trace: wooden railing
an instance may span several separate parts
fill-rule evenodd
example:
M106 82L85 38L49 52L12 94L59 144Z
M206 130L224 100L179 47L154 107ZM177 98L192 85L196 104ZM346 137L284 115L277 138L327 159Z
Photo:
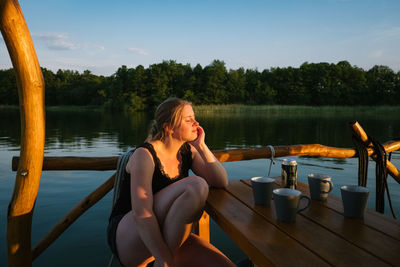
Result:
M108 180L87 196L56 224L32 250L32 260L34 260L72 224L76 220L87 210L96 203L112 189L114 184L115 173ZM118 157L45 157L43 163L43 170L94 170L98 171L115 170L117 165ZM349 148L339 148L326 146L318 144L307 144L305 145L279 146L274 146L274 157L297 156L313 156L335 158L348 158L357 157L357 153L355 149ZM227 162L265 158L271 158L271 147L261 147L259 148L223 150L213 151L214 154L220 162ZM387 153L400 149L400 141L389 141L383 145ZM390 174L396 181L400 183L400 174L396 167L388 161L387 167ZM366 135L361 126L356 122L352 122L349 127L360 136ZM13 157L12 162L12 169L16 170L19 163L19 157ZM374 158L374 149L370 147L367 154ZM209 239L209 237L203 235L204 238ZM200 227L199 231L201 235L202 230ZM207 224L204 228L208 228Z
M43 170L115 170L117 165L118 157L45 157L43 163ZM299 144L301 145L279 146L274 146L274 157L297 156L311 156L333 158L350 158L357 157L357 151L352 148L341 148L326 146L319 144ZM212 152L220 162L227 162L265 158L271 158L271 149L268 147L260 147L258 148L222 150L216 150ZM363 141L368 146L367 151L369 156L376 160L373 147L369 146L368 136L358 122L349 123L351 131ZM400 184L400 171L387 159L387 165L388 173ZM389 141L383 144L386 154L400 149L400 141ZM12 162L12 170L16 171L19 161L19 157L13 157Z

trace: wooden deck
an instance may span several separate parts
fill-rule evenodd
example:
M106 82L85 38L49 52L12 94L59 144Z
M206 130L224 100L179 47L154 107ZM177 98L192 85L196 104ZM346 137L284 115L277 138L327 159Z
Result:
M251 184L248 180L231 181L226 189L211 189L205 210L210 216L251 259L257 266L325 266L329 265L364 266L400 266L400 222L368 209L364 219L348 219L343 216L342 199L331 194L326 202L313 201L308 209L298 214L295 223L285 223L276 220L273 202L270 207L254 205ZM309 195L308 186L300 183L297 188L304 193ZM278 182L275 187L279 187Z

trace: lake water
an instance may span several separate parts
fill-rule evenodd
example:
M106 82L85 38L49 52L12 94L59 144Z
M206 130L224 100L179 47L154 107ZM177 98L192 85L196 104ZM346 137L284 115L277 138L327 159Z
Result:
M334 113L329 114L317 112L304 114L300 112L251 112L230 114L218 112L213 115L196 115L206 132L206 142L211 149L245 148L272 145L311 144L315 143L339 147L353 147L348 122L358 120L367 133L384 143L400 136L400 118L396 112L368 114L354 108L345 113ZM47 111L45 156L117 156L143 142L151 117L145 114L113 114L87 110L88 111ZM33 266L107 266L111 254L106 243L106 228L111 206L112 193L108 193L105 197L82 216L69 228L41 255L34 262ZM32 224L32 244L36 244L58 221L78 203L112 175L114 171L44 171L42 176ZM6 246L6 215L15 180L15 172L11 172L11 160L13 156L19 156L20 132L19 111L15 109L0 109L0 266L7 265ZM339 159L312 157L293 157L298 163L298 172L299 180L306 183L307 174L313 172L332 174L334 186L333 194L340 196L340 186L346 184L357 184L357 159ZM247 178L266 174L269 164L267 159L223 163L231 180ZM241 250L211 221L211 242L235 261L245 257ZM368 186L371 191L368 208L375 209L375 164L370 160L368 174ZM396 214L400 217L400 185L389 176L389 185ZM275 176L280 175L281 159L276 159L276 164L272 166L271 175ZM392 161L395 166L400 167L400 152L392 154ZM386 202L386 215L391 216Z

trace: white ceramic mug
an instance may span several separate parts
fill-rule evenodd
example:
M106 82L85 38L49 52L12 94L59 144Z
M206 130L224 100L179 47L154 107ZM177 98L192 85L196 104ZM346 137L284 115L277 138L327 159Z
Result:
M310 195L312 200L326 200L328 196L328 194L332 191L333 187L333 185L331 181L331 176L324 174L313 173L308 175L308 182L310 191Z
M294 189L284 188L274 189L273 192L275 208L278 220L286 222L295 222L297 213L304 210L308 208L311 202L311 200L308 196L303 194L299 191ZM299 209L299 204L301 199L307 199L307 203L305 207Z
M265 177L254 177L250 179L251 181L253 191L254 201L256 205L265 205L269 206L271 201L272 196L272 192L275 180L271 178Z

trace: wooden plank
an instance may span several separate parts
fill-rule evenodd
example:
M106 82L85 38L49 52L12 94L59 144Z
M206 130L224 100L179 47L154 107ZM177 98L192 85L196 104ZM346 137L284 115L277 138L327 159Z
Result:
M328 265L325 261L314 254L281 231L274 225L269 223L259 214L255 213L226 191L222 189L210 189L210 193L207 202L206 211L214 220L232 239L251 259L257 266L268 266L272 265L285 266L324 266Z
M396 220L392 218L379 213L372 210L367 209L363 220L358 220L358 222L387 235L399 241L400 241L400 221ZM343 206L341 198L330 194L326 202L321 202L317 201L321 204L319 205L324 205L329 208L343 215ZM303 183L298 183L298 189L309 196L309 186Z
M379 213L372 210L366 209L366 215L363 221L359 221L369 227L400 241L400 221ZM343 206L341 198L336 196L330 193L327 201L318 203L325 206L343 215ZM310 195L308 185L300 182L298 182L298 190L305 194ZM275 188L280 188L280 177L272 177L276 179ZM241 180L245 183L250 186L251 186L250 180Z
M370 265L374 266L379 265L389 265L376 257L352 244L318 224L303 216L298 215L295 223L290 223L280 222L276 220L275 210L273 206L273 200L271 207L255 205L251 187L239 181L232 181L226 190L236 197L251 209L262 216L272 224L291 237L299 242L305 247L317 254L334 266L341 265L354 265L359 266Z
M325 227L334 233L338 235L359 247L364 249L370 253L394 265L400 263L400 242L397 240L377 230L365 226L362 219L352 219L346 218L341 214L330 209L324 208L323 204L314 201L309 208L302 213L302 215Z
M328 229L332 232L340 236L353 244L390 263L396 266L400 261L400 243L398 239L399 223L388 218L383 218L382 215L372 211L367 212L364 219L348 219L343 216L343 209L341 199L331 194L326 202L318 201L313 201L311 207L300 214ZM298 183L299 190L307 194L309 193L308 186L302 183ZM377 230L376 227L381 227L387 225L390 230L381 229ZM372 224L376 221L380 223L378 226ZM246 185L250 186L249 181L245 181ZM276 186L279 186L277 177ZM367 218L372 216L372 220Z

